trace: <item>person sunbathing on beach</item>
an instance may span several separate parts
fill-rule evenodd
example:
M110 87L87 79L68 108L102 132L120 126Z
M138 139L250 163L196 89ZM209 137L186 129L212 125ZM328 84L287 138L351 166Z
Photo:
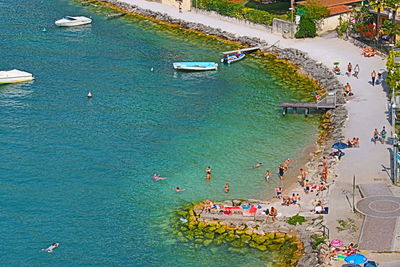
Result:
M285 206L289 206L291 203L291 198L288 196L283 196L282 199L282 205Z
M156 173L153 174L153 178L155 181L164 180L168 178L162 177L160 177L160 175Z
M339 66L335 65L337 66L334 66L333 70L332 68L333 72L337 75L340 75L340 70Z
M323 191L327 189L327 187L322 181L321 184L319 186L317 191L319 191L317 192Z
M290 199L290 204L293 205L297 205L298 203L297 202L297 198L295 194L296 193L293 193L291 198Z
M309 180L305 180L304 187L305 194L306 192L308 194L310 190L310 184Z

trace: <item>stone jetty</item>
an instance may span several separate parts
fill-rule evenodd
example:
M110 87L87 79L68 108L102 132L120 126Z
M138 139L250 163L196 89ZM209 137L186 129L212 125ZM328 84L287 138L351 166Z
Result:
M327 239L322 225L323 217L311 218L305 218L301 216L294 216L290 218L280 217L273 224L271 218L267 221L265 214L263 217L259 212L258 216L253 217L234 215L214 214L210 216L205 207L207 202L206 201L190 205L176 212L174 225L176 230L174 231L179 242L190 242L194 243L196 247L215 245L226 245L232 248L238 249L243 248L254 249L263 252L278 252L280 256L274 259L274 266L324 266L329 250L326 243ZM234 207L241 207L249 205L256 205L260 207L260 211L266 207L266 202L254 200L228 200L226 201L213 204Z

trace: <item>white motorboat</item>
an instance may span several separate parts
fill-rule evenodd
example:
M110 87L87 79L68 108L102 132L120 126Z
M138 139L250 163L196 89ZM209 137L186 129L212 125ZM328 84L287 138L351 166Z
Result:
M59 20L55 21L56 26L65 27L78 26L88 24L89 24L93 21L91 19L83 16L78 16L74 17L70 16L67 16Z
M193 71L200 71L213 70L217 70L218 66L218 64L214 62L177 62L173 63L174 70Z
M7 71L0 71L0 84L13 83L29 81L33 80L34 78L32 74L27 72L22 71L15 69Z

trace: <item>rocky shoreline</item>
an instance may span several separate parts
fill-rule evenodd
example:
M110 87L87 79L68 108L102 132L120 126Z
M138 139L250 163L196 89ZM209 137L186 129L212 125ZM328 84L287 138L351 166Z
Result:
M276 55L279 59L286 60L288 63L296 66L302 74L306 75L315 81L320 87L328 92L334 92L336 95L337 103L340 105L346 102L342 94L342 90L343 86L329 68L313 59L310 58L307 53L296 49L288 48L279 48L257 38L253 38L245 36L239 36L217 28L209 27L199 23L187 22L180 19L176 19L168 15L122 2L118 0L102 0L97 2L121 9L125 12L132 13L169 23L181 26L183 28L198 31L208 35L216 36L231 41L238 42L244 45L261 47L262 51ZM308 172L309 180L313 183L319 184L322 167L320 163L324 156L328 158L328 164L329 170L328 177L335 178L336 176L331 167L335 166L336 160L328 157L332 150L331 147L334 142L345 139L342 132L348 113L344 106L340 106L335 109L327 111L324 116L321 125L322 129L319 134L316 151L312 153L310 161L306 164L305 168ZM325 262L321 259L327 259L328 248L325 243L321 243L316 249L311 249L312 240L310 232L306 229L301 229L296 226L301 239L304 243L304 256L297 262L297 266L325 266ZM323 219L320 224L323 225ZM277 227L274 223L273 227Z
M215 245L227 245L229 250L235 252L237 248L246 249L255 249L263 252L276 253L271 259L273 266L327 266L326 260L328 259L329 249L322 216L311 218L306 218L302 216L295 216L288 218L281 218L274 223L267 221L265 216L255 216L254 219L245 220L228 216L228 219L222 219L217 215L213 215L205 214L205 202L195 203L176 212L173 224L175 229L173 232L180 242L193 242L195 247ZM223 202L214 204L229 206L255 205L266 204L261 201L255 200L228 200Z

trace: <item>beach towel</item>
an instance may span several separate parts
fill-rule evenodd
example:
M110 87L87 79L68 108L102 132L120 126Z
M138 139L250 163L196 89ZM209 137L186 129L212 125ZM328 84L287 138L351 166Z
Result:
M253 205L254 206L251 206L249 213L256 213L257 209L257 207Z
M248 206L242 206L243 209L249 209L250 207L250 205L246 205Z

